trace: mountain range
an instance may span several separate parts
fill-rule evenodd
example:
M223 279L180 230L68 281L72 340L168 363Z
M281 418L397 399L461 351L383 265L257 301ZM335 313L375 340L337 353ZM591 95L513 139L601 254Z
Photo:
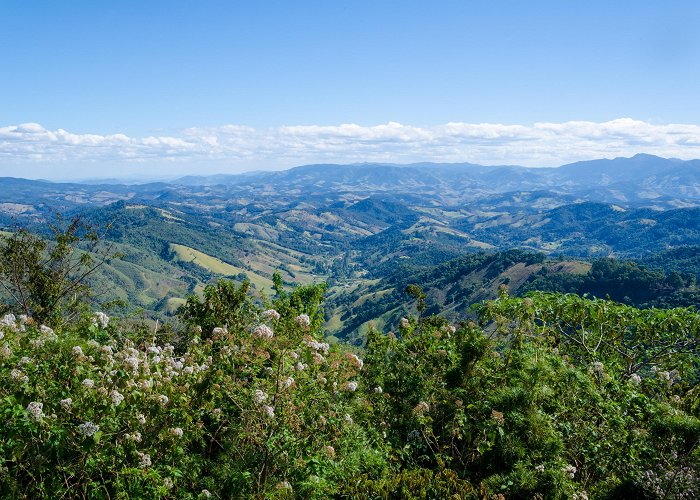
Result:
M410 276L426 281L434 299L465 307L468 303L490 297L504 280L515 292L544 267L550 273L585 273L594 258L636 259L667 271L694 271L672 266L672 262L694 262L695 249L700 247L700 160L685 161L640 154L633 157L587 161L551 168L424 163L405 165L384 164L310 165L274 172L255 172L237 175L189 176L167 182L139 184L59 183L11 178L0 179L0 229L11 230L18 224L48 235L47 225L59 211L66 218L79 215L99 227L110 227L105 236L124 257L113 260L96 278L106 300L119 298L156 316L172 314L189 293L198 293L205 284L219 277L250 280L259 294L270 293L272 273L279 270L286 283L326 281L331 285L328 307L329 330L350 337L358 327L381 317L387 326L398 319L401 289ZM492 276L495 258L515 248L540 255L545 261L536 263L504 257L508 265ZM449 285L440 277L452 269L461 269Z

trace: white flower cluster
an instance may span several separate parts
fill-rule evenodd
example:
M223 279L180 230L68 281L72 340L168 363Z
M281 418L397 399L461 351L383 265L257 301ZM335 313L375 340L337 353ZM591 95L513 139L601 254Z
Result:
M263 339L271 339L274 335L272 329L266 325L260 324L254 329L253 334L255 337Z
M305 314L301 314L295 318L295 322L304 330L308 330L311 326L311 322L309 316Z
M574 478L577 471L576 467L572 465L567 465L562 469L562 473L563 472L573 479Z
M0 349L0 359L8 359L10 358L12 353L8 343L4 343L4 344Z
M15 368L11 370L10 375L12 379L12 380L19 381L23 383L28 382L29 380L28 376L23 373L20 369Z
M212 331L212 335L216 336L221 335L223 335L227 333L227 328L223 327L214 327Z
M140 432L138 431L134 431L136 432L125 434L125 439L129 441L131 441L137 443L142 441L142 436Z
M357 382L353 381L349 382L348 382L343 385L343 390L347 391L348 392L354 392L357 390L358 386Z
M640 385L642 380L640 376L639 375L635 373L636 374L632 374L629 378L629 383L633 385Z
M85 358L85 355L81 347L82 346L75 346L72 348L72 352L73 356L80 360L81 359Z
M109 323L110 319L104 312L97 312L92 316L92 321L93 325L101 327L102 329L106 329Z
M410 322L407 318L403 317L404 318L401 318L399 323L399 327L403 329L407 329L411 327Z
M262 316L265 319L271 321L276 321L280 319L280 315L276 310L272 309L268 309L268 310L263 311Z
M596 361L591 363L588 370L591 374L601 377L604 375L604 367L603 363L599 361Z
M112 402L115 407L120 405L124 399L124 395L122 394L116 390L112 390L110 393L110 396L112 400Z
M92 422L88 421L79 425L78 428L81 433L82 434L87 437L91 437L96 434L99 430L99 426Z
M178 438L182 438L184 433L182 428L177 427L169 429L169 432L172 436Z
M345 358L355 367L361 371L364 365L364 364L363 360L353 353L348 352L346 353L345 354Z
M39 422L42 418L44 416L43 411L43 403L39 402L31 402L27 405L26 410L29 415L35 422Z
M265 392L259 389L257 389L254 394L253 399L256 404L261 404L265 401L267 400L268 396Z
M310 340L305 343L310 349L315 351L320 352L325 355L327 355L330 348L330 344L323 342L318 342L314 340Z
M60 399L59 403L62 408L66 410L70 410L72 406L73 401L72 398L71 398Z
M11 313L3 316L0 320L0 328L8 328L14 331L18 331L16 317Z
M151 466L152 464L150 455L145 453L140 452L136 452L139 459L139 467L142 468L147 468Z
M94 380L87 378L82 381L82 385L87 388L89 389L94 388L95 384Z
M263 412L270 418L275 418L274 407L267 405L263 405L262 408Z

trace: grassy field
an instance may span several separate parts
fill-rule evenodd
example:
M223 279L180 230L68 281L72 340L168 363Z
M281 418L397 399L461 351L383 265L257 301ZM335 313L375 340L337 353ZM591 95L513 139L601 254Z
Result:
M272 280L251 271L238 267L232 265L212 256L189 247L178 244L171 244L171 249L175 252L177 260L193 263L213 273L225 276L235 276L242 273L246 275L250 281L259 290L267 293L272 290Z

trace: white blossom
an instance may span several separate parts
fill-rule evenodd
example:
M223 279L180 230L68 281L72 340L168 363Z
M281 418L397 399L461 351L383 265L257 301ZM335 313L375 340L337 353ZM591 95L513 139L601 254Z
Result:
M141 442L142 438L142 436L140 432L136 431L135 432L126 434L125 437L126 440L136 442Z
M31 347L37 349L43 347L45 344L45 339L43 338L37 338L29 340L29 343Z
M124 364L134 372L137 372L141 363L137 356L129 356L124 359Z
M343 385L343 390L347 391L348 392L354 392L357 390L358 386L357 382L353 381L351 381Z
M349 414L345 414L344 416L344 420L346 424L350 425L353 423L353 419L352 418Z
M145 453L139 452L137 452L137 453L139 460L139 467L142 468L146 468L150 467L152 463L150 455Z
M20 380L24 375L22 371L16 368L15 368L10 371L10 375L13 380Z
M562 469L562 473L563 472L573 479L574 478L577 471L576 467L572 465L568 465Z
M274 407L268 405L264 405L263 404L262 409L266 414L269 418L275 418Z
M267 400L268 396L265 392L259 389L257 389L254 394L253 399L256 404L260 404Z
M87 378L82 381L82 385L87 388L93 388L95 384L93 380L88 378Z
M105 313L101 312L97 312L92 316L92 321L93 325L101 327L103 329L107 328L110 319L109 318Z
M301 314L295 318L295 322L304 330L308 330L309 329L311 324L309 316L305 314Z
M72 352L73 356L80 359L85 357L84 353L81 347L82 346L75 346L72 348Z
M276 321L280 319L280 315L276 310L272 309L268 309L263 312L262 315L265 319L273 321Z
M0 359L9 359L11 356L11 350L9 347L8 343L4 343L4 344L0 349Z
M140 423L138 424L145 425L146 423L146 418L143 414L139 413L137 416L137 421Z
M260 324L254 329L253 334L255 337L265 339L271 339L274 335L272 329L266 325Z
M0 318L0 327L7 327L13 329L11 330L15 330L17 329L16 324L16 318L13 314L9 313Z
M313 350L322 352L324 355L328 353L330 347L328 343L322 342L318 342L314 340L311 340L306 342L306 344L309 348Z
M124 396L116 390L112 390L110 393L110 396L112 400L113 405L115 406L119 406L124 399Z
M54 330L51 328L47 326L42 324L41 326L40 324L40 332L46 336L49 336L54 335Z
M166 395L162 395L162 394L157 397L159 403L164 406L168 404L169 400L169 399Z
M99 430L99 426L92 422L88 421L83 423L78 426L80 433L87 437L90 437L96 434Z
M182 428L177 427L175 428L170 428L169 432L170 432L171 435L175 437L180 438L182 437L184 433Z
M68 397L70 398L61 399L59 402L60 406L66 410L68 410L71 408L72 404L72 398Z
M639 385L641 382L641 378L638 374L634 373L636 374L632 374L629 379L629 383L630 383L634 385Z
M213 327L212 334L215 335L222 335L227 333L227 329L224 327L215 327L214 329Z
M354 366L358 369L360 370L363 368L364 364L363 360L353 353L349 352L345 354L345 358Z
M205 497L205 498L209 498L213 495L207 489L203 489L202 491L201 489L201 495Z
M399 324L400 328L406 329L410 327L410 322L407 318L403 317L405 318L401 318Z
M381 386L376 386L373 390L374 392L379 394L383 393L383 390Z
M294 378L290 377L288 377L282 381L282 384L284 388L289 388L294 382Z

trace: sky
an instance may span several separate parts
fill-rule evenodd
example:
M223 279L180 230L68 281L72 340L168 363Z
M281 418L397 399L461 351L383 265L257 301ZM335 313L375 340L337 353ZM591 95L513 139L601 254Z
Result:
M155 177L284 168L307 163L395 162L435 161L550 166L586 159L632 155L639 152L690 159L700 157L700 1L586 1L500 0L424 1L233 1L122 0L118 2L9 0L0 3L0 175L44 178Z

